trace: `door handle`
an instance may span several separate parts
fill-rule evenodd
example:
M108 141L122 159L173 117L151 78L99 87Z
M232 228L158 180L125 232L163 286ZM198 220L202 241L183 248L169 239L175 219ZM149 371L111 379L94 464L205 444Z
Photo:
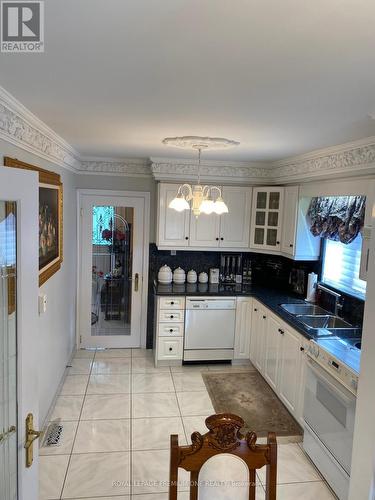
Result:
M34 430L33 425L33 416L30 412L26 418L26 441L24 446L26 451L26 467L28 468L32 466L33 460L33 444L35 440L39 438L43 432Z
M134 291L137 292L138 292L139 286L139 275L137 272L135 275L135 280Z

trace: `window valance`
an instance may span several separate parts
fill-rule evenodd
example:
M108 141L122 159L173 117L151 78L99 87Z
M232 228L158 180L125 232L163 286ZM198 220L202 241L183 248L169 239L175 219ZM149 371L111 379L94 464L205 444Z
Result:
M313 235L347 244L351 243L357 236L364 224L366 196L338 196L336 197L318 197L312 198L307 214L311 222L310 230Z

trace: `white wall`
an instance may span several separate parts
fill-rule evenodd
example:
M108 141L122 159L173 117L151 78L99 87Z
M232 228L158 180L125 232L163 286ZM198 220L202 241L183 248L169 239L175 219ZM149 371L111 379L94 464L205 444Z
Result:
M34 368L39 369L39 408L40 424L44 421L63 375L65 368L75 344L76 265L76 200L75 181L76 175L72 173L4 141L0 139L0 162L2 163L3 156L9 156L55 172L61 174L64 191L64 259L61 270L48 280L41 289L47 296L47 312L39 318L38 325L40 342L39 347L40 356L38 366Z
M362 337L361 368L357 401L353 451L352 460L350 492L349 500L366 500L375 498L375 394L374 386L375 376L375 337L374 333L375 315L375 239L373 236L371 246L370 263L367 286L366 302ZM370 205L372 209L372 227L375 228L375 201L373 197L374 202Z
M82 189L96 189L111 190L134 191L150 192L150 243L156 242L156 187L157 183L152 177L129 177L113 175L76 175L77 180L76 187Z

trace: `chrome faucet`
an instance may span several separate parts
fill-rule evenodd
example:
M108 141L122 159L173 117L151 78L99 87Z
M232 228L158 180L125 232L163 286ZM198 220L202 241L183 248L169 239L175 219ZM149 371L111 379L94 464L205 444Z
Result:
M334 291L319 283L318 283L316 287L317 290L321 290L331 295L335 299L334 312L335 316L339 316L339 311L343 310L342 295L339 293Z

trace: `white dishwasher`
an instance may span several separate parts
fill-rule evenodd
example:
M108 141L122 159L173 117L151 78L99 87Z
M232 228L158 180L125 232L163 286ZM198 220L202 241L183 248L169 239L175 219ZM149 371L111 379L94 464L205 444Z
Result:
M233 360L236 305L236 297L187 297L186 302L185 328L184 351L184 361L225 360Z

